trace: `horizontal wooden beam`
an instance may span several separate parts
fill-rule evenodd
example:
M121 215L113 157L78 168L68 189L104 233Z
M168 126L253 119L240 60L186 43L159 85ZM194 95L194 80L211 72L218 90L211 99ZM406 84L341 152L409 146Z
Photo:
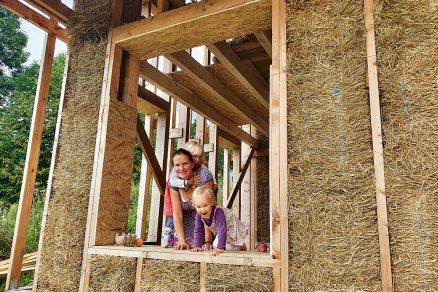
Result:
M183 251L166 248L162 248L158 246L127 247L123 246L95 246L95 247L88 249L88 255L108 255L130 257L154 259L193 262L204 262L212 264L224 264L235 265L252 266L275 267L279 265L279 260L274 259L269 253L246 252L232 251L226 251L218 256L213 257L209 251L194 253L187 250Z
M272 43L271 38L272 40L272 31L270 30L267 30L263 31L255 32L254 34L270 57L272 58Z
M25 0L25 1L43 12L56 19L60 22L66 25L68 21L73 11L73 10L59 0Z
M269 89L265 86L263 77L255 70L251 70L239 57L233 50L229 44L223 41L210 44L206 45L207 47L220 61L231 73L234 77L240 81L243 85L257 100L260 103L267 109L269 109Z
M159 96L144 87L139 85L138 87L138 91L137 108L138 112L145 114L149 114L162 113L170 111L169 102L168 102Z
M0 0L0 6L1 6L15 14L20 17L26 20L40 28L49 33L53 33L57 38L67 43L67 34L65 30L61 27L54 21L47 18L43 16L34 10L16 0Z
M241 129L226 117L217 112L217 110L209 106L201 97L194 94L186 89L178 83L168 76L161 72L153 66L146 62L142 62L140 69L140 76L153 85L159 88L169 95L175 98L186 106L191 108L222 128L224 130L236 138L254 147L258 147L258 141L253 137Z
M224 131L220 128L218 128L219 142L219 146L223 148L240 147L241 141L232 136L225 131ZM222 141L225 140L227 141ZM228 147L223 147L226 146Z
M241 172L238 180L234 186L228 201L227 204L227 208L231 209L233 205L233 203L236 197L239 190L240 190L241 184L245 176L246 172L248 169L254 154L256 150L253 146L247 158L247 160Z
M147 134L146 133L143 125L140 119L137 116L137 138L139 142L144 155L148 162L151 167L152 173L161 194L164 195L165 188L166 182L165 174L163 172L157 159L151 144Z
M162 13L152 17L118 27L113 30L113 42L117 44L138 58L142 60L183 50L204 44L211 43L252 33L256 31L265 30L271 28L271 0L206 0Z
M236 95L215 78L215 76L206 69L189 54L185 51L181 51L164 56L174 64L181 68L185 73L209 92L219 101L232 111L236 112L240 116L245 120L252 124L264 134L268 135L269 126L268 122L269 118L269 112L267 108L265 112L257 112L246 104L240 97Z

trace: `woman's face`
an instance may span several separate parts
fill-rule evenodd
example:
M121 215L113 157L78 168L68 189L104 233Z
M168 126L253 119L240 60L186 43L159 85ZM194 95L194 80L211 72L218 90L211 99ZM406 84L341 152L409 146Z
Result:
M190 179L193 173L192 168L193 170L193 164L190 160L186 155L177 155L173 157L173 163L176 175L180 178L183 179Z

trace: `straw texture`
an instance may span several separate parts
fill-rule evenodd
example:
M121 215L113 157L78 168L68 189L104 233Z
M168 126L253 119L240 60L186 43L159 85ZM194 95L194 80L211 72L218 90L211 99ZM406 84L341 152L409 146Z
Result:
M68 73L57 154L52 186L45 228L40 270L38 276L37 291L77 291L79 287L89 197L93 165L99 108L109 22L110 1L83 1L76 6L68 27L69 41L69 64Z
M323 0L319 1L287 1L288 78L288 106L289 226L289 287L294 291L380 291L379 258L375 189L368 96L365 85L366 67L366 52L363 16L363 3L359 1L344 1Z
M388 214L394 287L396 291L438 291L438 131L438 2L426 0L421 1L403 0L376 1L375 11L377 51L382 111L386 186L386 192L388 200Z

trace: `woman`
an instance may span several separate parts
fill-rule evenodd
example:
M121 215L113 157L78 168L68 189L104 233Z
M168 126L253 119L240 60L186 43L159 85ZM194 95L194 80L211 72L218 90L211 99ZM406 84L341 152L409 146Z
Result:
M191 197L196 185L185 188L173 188L170 190L170 194L173 212L173 223L178 239L178 243L175 247L175 249L189 249L191 241L193 239L196 211L192 205ZM193 158L190 152L181 148L174 152L172 159L175 172L178 177L185 180L189 180L194 177L195 173L193 170L194 165ZM213 180L211 174L210 176L203 174L198 174L201 178L200 185L213 190L214 186ZM210 234L206 234L206 239L211 239Z

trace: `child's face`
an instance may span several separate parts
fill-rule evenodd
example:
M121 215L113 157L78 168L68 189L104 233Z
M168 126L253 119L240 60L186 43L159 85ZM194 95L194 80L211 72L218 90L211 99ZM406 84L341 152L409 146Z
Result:
M199 215L206 219L209 219L211 215L213 204L208 196L204 195L197 197L197 198L194 205L196 210Z
M201 155L196 155L192 154L194 166L197 167L201 166L203 163L203 157L202 153Z

